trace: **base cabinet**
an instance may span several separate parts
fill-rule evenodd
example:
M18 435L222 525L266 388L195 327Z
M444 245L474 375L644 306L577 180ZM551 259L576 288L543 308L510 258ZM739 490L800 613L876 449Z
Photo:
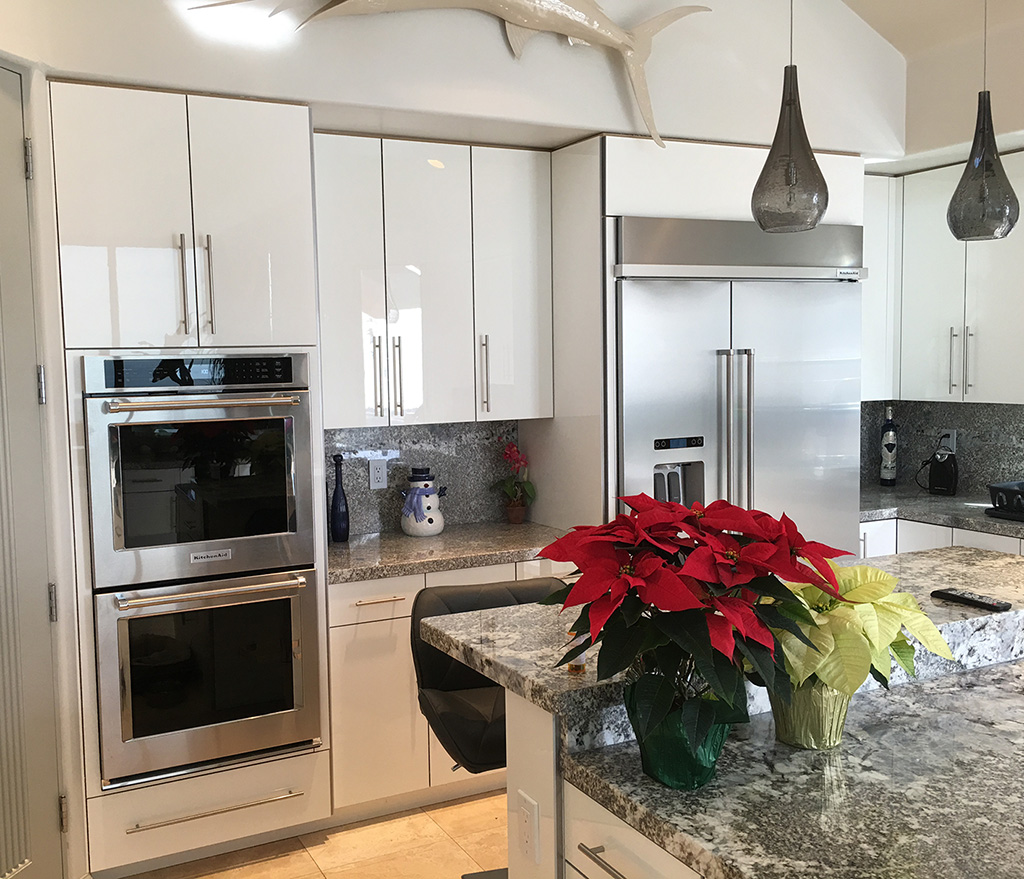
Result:
M701 875L689 867L605 809L572 785L565 783L563 787L564 853L567 866L566 877L582 876L586 879L605 879L609 876L622 876L634 879L701 879Z
M1018 555L1022 554L1021 539L1014 537L956 528L952 528L952 546L964 546L990 550Z
M899 519L897 523L897 551L900 553L946 547L952 546L952 531L950 527Z
M128 865L293 826L325 819L331 815L329 754L326 750L158 785L99 796L88 801L90 872Z
M896 554L897 527L895 518L877 521L865 522L860 523L860 558L868 558Z

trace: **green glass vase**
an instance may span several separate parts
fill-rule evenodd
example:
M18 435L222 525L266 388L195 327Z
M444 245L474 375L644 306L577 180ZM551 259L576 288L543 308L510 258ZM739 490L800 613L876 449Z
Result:
M800 686L793 689L791 700L787 703L769 691L769 695L778 741L803 749L822 750L833 748L840 744L846 719L850 696L838 691L815 678L814 682L805 682Z
M672 712L642 740L638 732L639 726L636 717L636 706L632 684L626 684L624 694L624 700L628 715L635 732L645 774L674 789L681 790L694 790L708 783L714 776L717 762L732 725L728 723L713 723L703 743L696 750L692 748L678 710Z

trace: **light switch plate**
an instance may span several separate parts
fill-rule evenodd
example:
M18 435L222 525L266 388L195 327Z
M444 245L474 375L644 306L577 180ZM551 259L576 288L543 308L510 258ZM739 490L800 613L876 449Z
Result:
M941 438L944 434L948 434L948 437L940 441L939 445L945 445L951 452L955 454L957 450L957 429L939 429L939 435Z

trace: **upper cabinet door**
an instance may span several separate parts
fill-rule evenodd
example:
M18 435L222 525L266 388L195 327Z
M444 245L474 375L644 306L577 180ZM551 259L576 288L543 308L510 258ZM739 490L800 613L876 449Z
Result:
M343 428L387 425L389 421L388 374L384 272L383 192L380 139L316 133L314 137L316 174L318 259L324 427Z
M189 181L189 148L185 95L53 82L51 103L65 343L69 348L172 347L196 344L192 216Z
M388 349L391 371L391 424L474 421L475 402L470 151L468 146L384 140L383 145Z
M962 166L953 166L907 176L904 182L904 229L900 397L909 400L960 401L963 397L964 290L966 246L954 238L946 223L947 206L962 173Z
M890 400L899 398L900 288L900 264L902 249L902 204L903 182L895 178L867 176L864 182L865 201L864 214L864 263L869 273L861 282L862 307L861 400Z
M1018 225L1005 240L967 243L967 290L965 320L964 400L968 402L1007 403L1024 403L1024 386L1019 376L1020 327L1024 321L1024 298L1021 294L1024 275L1024 233ZM1016 153L1002 157L1003 165L1019 198L1024 198L1024 154Z
M307 107L220 98L188 96L188 103L201 344L224 346L259 345L315 345L317 340L310 126Z
M549 417L553 416L550 153L483 147L472 147L474 294L477 354L477 421Z

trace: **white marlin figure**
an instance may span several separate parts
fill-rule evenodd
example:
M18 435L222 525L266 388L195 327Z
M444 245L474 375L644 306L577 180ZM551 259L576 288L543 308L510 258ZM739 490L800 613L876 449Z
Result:
M572 43L607 46L621 55L640 113L652 138L660 147L665 145L656 128L644 65L650 55L653 37L673 22L692 14L711 10L705 6L681 6L657 15L629 30L620 27L607 16L595 0L457 0L282 0L271 14L293 9L310 10L299 26L327 13L334 15L355 15L428 9L472 9L490 14L504 21L509 44L516 58L520 58L525 45L536 33L547 32L563 35ZM219 0L193 8L204 8L248 2L252 0Z

